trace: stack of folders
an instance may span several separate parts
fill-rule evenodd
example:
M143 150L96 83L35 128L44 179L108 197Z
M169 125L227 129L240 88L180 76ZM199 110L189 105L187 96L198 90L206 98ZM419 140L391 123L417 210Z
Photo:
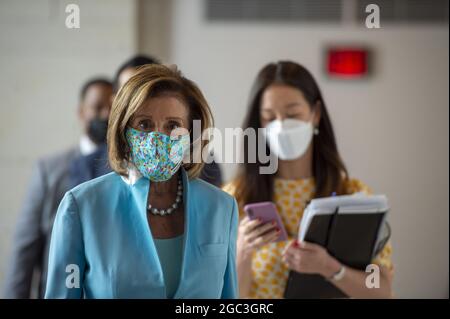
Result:
M299 229L299 240L318 244L326 248L329 254L333 256L346 266L364 271L376 255L383 247L387 240L385 233L387 225L385 221L388 210L387 199L385 195L366 195L360 193L352 195L336 196L312 200L305 210ZM290 271L284 297L297 299L304 298L347 298L345 294L325 278L317 274L306 274Z

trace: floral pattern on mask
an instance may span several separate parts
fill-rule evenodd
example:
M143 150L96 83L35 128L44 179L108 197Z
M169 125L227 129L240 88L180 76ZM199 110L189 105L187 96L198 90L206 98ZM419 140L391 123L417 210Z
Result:
M165 181L174 175L180 166L186 152L189 148L190 142L189 134L182 135L177 137L171 137L165 134L158 132L144 132L132 128L128 128L125 135L128 143L131 149L131 158L132 162L142 175L155 182Z

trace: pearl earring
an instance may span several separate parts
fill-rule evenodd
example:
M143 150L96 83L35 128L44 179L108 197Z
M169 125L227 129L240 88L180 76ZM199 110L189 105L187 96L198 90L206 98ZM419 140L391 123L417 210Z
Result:
M314 128L314 135L318 135L319 134L319 130L316 126L316 128Z

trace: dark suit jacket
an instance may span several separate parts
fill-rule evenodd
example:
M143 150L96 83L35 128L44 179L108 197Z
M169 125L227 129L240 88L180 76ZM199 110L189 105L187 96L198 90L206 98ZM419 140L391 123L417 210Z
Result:
M220 188L221 187L223 182L222 179L221 169L217 163L213 161L209 164L205 164L201 173L199 177L203 180L212 184Z
M53 220L59 204L65 193L70 188L69 166L73 159L80 155L79 148L74 148L60 154L54 155L37 161L34 168L25 199L24 199L14 235L12 251L5 280L4 293L4 298L29 298L33 295L42 298L44 294L49 244ZM32 287L33 274L38 278L37 286Z
M107 148L106 144L104 144L99 146L97 150L93 153L85 156L81 155L74 159L71 164L69 168L70 180L70 189L82 183L111 172L108 162L107 152Z

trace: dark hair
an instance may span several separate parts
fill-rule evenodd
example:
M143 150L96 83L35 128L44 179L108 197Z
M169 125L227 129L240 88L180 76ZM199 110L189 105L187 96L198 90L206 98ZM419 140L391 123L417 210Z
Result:
M98 78L93 78L87 81L82 87L80 91L80 100L84 100L85 97L89 88L94 85L103 85L112 87L112 82L105 78L99 78L101 77Z
M272 84L283 84L300 90L312 108L321 107L321 118L318 126L320 134L313 136L313 173L315 180L316 189L314 197L330 196L334 192L339 195L344 193L344 183L348 176L346 168L339 154L331 122L320 89L310 72L302 66L296 63L288 61L267 64L258 74L252 88L249 103L248 111L242 129L252 128L256 130L261 127L260 118L260 106L262 93ZM254 202L273 201L273 174L260 174L259 169L262 165L257 158L257 163L248 163L248 140L244 138L244 163L236 182L235 195L240 205ZM269 152L268 145L265 144L267 155Z
M119 68L116 73L114 78L113 85L114 92L117 92L119 88L119 77L120 75L125 69L130 68L136 68L149 64L159 64L160 62L155 58L150 56L142 55L137 55L132 57L123 63Z

